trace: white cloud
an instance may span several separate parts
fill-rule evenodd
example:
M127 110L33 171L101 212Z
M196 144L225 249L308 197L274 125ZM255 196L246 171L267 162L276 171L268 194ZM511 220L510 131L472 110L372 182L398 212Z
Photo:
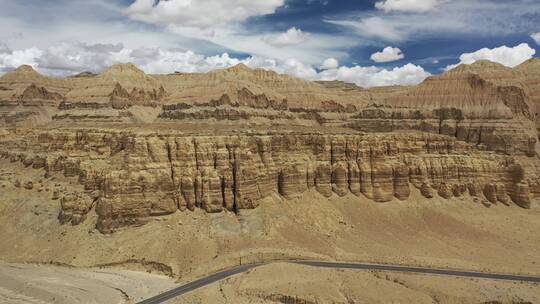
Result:
M377 16L369 16L369 17L358 19L360 20L353 19L325 20L328 23L343 26L351 29L358 35L362 37L375 38L380 38L391 41L400 41L407 37L407 35L401 27L392 20L391 20Z
M316 33L307 33L296 27L291 27L285 32L263 32L247 27L244 22L249 18L273 13L277 8L285 5L286 0L233 0L229 1L217 0L171 0L167 1L137 0L124 11L131 19L160 26L168 32L195 40L202 40L210 43L215 46L222 46L221 52L232 52L245 53L255 56L276 58L283 61L289 58L302 58L302 61L311 64L317 64L324 58L332 57L341 58L348 56L344 50L359 44L361 40L334 34ZM200 52L209 53L208 51L200 48L194 48Z
M439 37L474 34L479 36L498 37L506 35L528 34L538 31L538 23L533 21L535 16L540 15L540 2L529 0L499 1L488 0L446 0L437 2L438 4L435 9L423 11L405 10L377 11L361 11L335 16L324 21L351 29L358 37L395 42ZM397 1L384 1L388 7Z
M126 13L132 19L154 24L166 25L173 24L179 26L203 29L216 28L235 23L241 22L250 17L272 13L279 7L284 5L285 0L231 0L227 1L217 0L171 0L165 1L145 0L137 0L127 8Z
M503 46L491 49L488 48L484 48L472 53L465 53L460 56L460 61L458 64L446 66L446 70L451 69L461 64L471 64L480 60L487 60L499 63L509 67L514 67L533 57L536 52L535 49L531 48L527 43L522 43L522 44L512 47Z
M376 3L375 6L377 9L382 10L386 12L396 11L409 12L423 12L430 11L438 5L440 1L436 0L384 0Z
M536 42L536 44L540 45L540 32L535 33L531 34L531 38Z
M377 52L371 55L371 60L379 63L382 62L390 62L399 60L404 58L405 57L401 50L399 48L395 48L390 46L384 48L381 52Z
M142 57L136 58L129 58L128 62L133 62L146 72L153 74L161 74L172 73L177 71L189 73L202 72L207 72L214 69L231 67L242 62L242 60L236 58L232 58L226 53L219 55L211 56L207 57L203 55L195 53L192 51L170 50L157 49L157 56Z
M119 1L103 0L91 0L48 1L47 5L41 5L36 1L18 1L0 0L0 40L8 44L11 48L22 49L36 47L43 49L64 41L75 41L83 39L88 43L116 44L121 43L127 47L136 48L146 45L168 48L181 45L187 48L201 50L208 53L225 52L224 48L202 40L183 37L160 28L142 25L137 22L131 22L122 12Z
M116 61L115 56L119 56L125 48L122 44L88 44L80 42L64 42L48 47L42 53L36 60L40 68L62 71L79 71L83 70L95 72L99 71L112 64Z
M252 68L260 68L268 70L272 70L277 72L281 74L287 74L296 77L307 79L317 79L318 77L317 71L310 65L304 63L296 59L292 58L285 60L279 60L270 58L258 57L251 57L242 61L243 63Z
M269 44L277 47L281 47L300 44L306 42L309 38L309 33L305 33L300 29L295 28L297 27L293 27L285 32L274 36L265 37L264 40Z
M338 68L339 66L339 62L337 59L333 58L328 58L324 60L322 65L321 65L320 69L325 70Z
M36 60L44 53L40 49L36 48L30 48L28 49L11 51L7 49L0 53L0 71L3 71L15 68L20 66L26 64L36 67L38 65Z
M354 83L362 87L369 87L393 85L412 85L420 83L427 77L432 75L419 66L410 63L400 67L396 67L390 70L376 67L375 66L365 67L358 66L348 67L343 66L336 69L327 70L320 73L319 79L324 80L342 80L342 81Z
M184 72L207 72L214 69L230 67L242 63L252 68L261 68L310 80L340 80L355 83L363 87L417 84L430 75L422 67L411 64L389 70L375 67L366 67L356 66L350 67L340 66L336 58L329 58L323 62L324 71L319 72L311 65L294 58L290 58L283 60L267 57L253 56L246 58L235 58L226 53L213 56L207 56L187 50L154 48L139 48L133 49L127 48L122 45L104 44L88 44L80 42L69 43L65 42L45 49L31 48L13 51L6 47L0 53L0 71L13 69L23 64L29 64L44 73L61 76L69 75L84 71L101 72L107 67L115 63L124 63L131 62L138 66L147 73L154 74L163 74L177 71Z
M242 59L230 57L228 53L212 56L206 56L189 50L154 48L145 47L134 49L127 48L120 44L116 45L108 44L88 44L80 42L64 42L44 49L32 48L12 51L5 47L5 51L0 52L0 70L8 70L16 68L23 64L29 64L43 73L61 76L69 75L84 71L100 73L112 64L132 62L146 72L153 74L164 74L178 71L191 73L198 72L207 72L211 70L230 67L242 63L254 68L263 68L298 77L307 78L315 78L317 73L314 68L295 59L280 60L254 56Z
M317 66L324 58L333 57L341 60L348 56L346 50L366 42L358 38L353 39L347 34L309 32L309 39L297 44L291 44L286 47L271 45L265 41L265 37L275 37L284 33L273 30L265 31L247 26L242 18L221 18L220 14L241 9L252 18L271 11L282 1L212 0L191 0L189 10L204 9L204 14L193 14L177 20L171 17L158 20L145 19L140 22L132 22L134 14L149 16L160 13L158 7L165 4L152 5L158 1L91 0L50 1L47 5L38 5L38 0L25 1L0 0L0 40L14 49L27 49L35 46L42 50L65 41L75 41L83 39L85 43L122 44L127 48L135 49L145 46L156 46L166 49L181 47L185 50L192 50L198 53L210 55L229 53L239 53L256 56L276 58L280 60L291 58L301 58L302 62ZM226 9L219 10L204 4L221 5ZM205 25L195 20L208 20ZM173 10L162 13L175 14ZM129 1L134 4L130 8Z
M220 34L208 39L218 45L226 46L225 51L245 53L255 56L274 58L284 60L291 58L301 58L302 62L308 63L313 65L318 64L325 58L333 57L339 59L347 57L346 49L353 47L358 44L358 40L335 35L310 33L308 39L302 43L283 47L271 45L264 41L264 35L258 34L244 34L232 33Z

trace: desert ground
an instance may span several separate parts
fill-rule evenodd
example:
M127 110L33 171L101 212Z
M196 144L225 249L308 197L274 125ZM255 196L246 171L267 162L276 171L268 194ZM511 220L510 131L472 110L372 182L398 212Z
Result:
M181 297L170 303L296 303L300 304L333 303L475 303L536 303L540 301L539 285L488 280L456 278L377 272L367 272L355 270L333 270L313 268L305 266L281 263L269 265L253 269L246 273L208 286Z
M168 277L141 272L122 270L115 270L103 268L85 269L72 268L58 265L26 264L0 263L0 303L25 304L66 303L93 303L97 304L104 303L133 303L153 295L158 291L163 291L173 287L175 283L173 279Z
M414 85L366 88L339 81L315 82L241 64L204 73L148 74L132 63L113 64L99 74L87 73L63 77L44 76L29 65L23 65L0 76L0 302L39 303L132 303L240 264L266 263L249 271L212 284L173 300L181 303L539 303L540 287L536 284L409 274L314 268L285 262L292 259L391 264L510 274L540 276L540 121L539 58L532 58L513 68L485 60L459 66Z
M2 160L1 175L37 181L32 189L18 188L5 178L1 183L3 193L0 208L0 255L3 261L0 284L2 301L33 301L37 303L64 303L84 298L83 303L103 303L101 296L119 303L157 294L177 284L186 283L225 268L242 263L297 258L401 264L495 272L540 275L540 239L540 208L535 200L529 210L503 204L487 205L470 197L425 199L417 192L412 193L414 198L405 202L397 200L381 204L354 195L326 198L313 190L295 200L284 200L278 195L264 201L256 210L242 210L238 215L228 212L209 214L200 210L179 212L155 218L146 225L122 229L112 234L102 234L95 230L96 215L92 212L85 222L77 227L58 223L59 203L51 198L50 190L57 186L77 187L76 179L57 176L46 179L36 170ZM289 303L289 299L298 298L305 303L407 303L414 299L418 303L482 303L495 300L503 303L538 302L540 286L532 284L401 274L315 269L305 266L285 264L271 264L209 286L178 299L178 303L230 303L230 298L239 303ZM84 290L105 290L87 299ZM27 284L12 284L16 281Z
M539 285L486 279L474 279L414 274L403 274L388 272L330 269L322 269L281 262L277 262L262 266L212 284L171 300L166 303L300 303L304 304L327 303L535 303L540 301ZM68 303L114 303L123 304L134 303L172 288L180 283L167 276L125 270L101 268L72 268L56 265L0 263L0 302L5 303L23 304Z

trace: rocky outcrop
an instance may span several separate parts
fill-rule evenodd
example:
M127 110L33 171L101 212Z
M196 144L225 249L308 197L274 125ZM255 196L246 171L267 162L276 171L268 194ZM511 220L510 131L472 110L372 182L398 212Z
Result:
M152 88L152 91L148 91L141 89L133 88L130 93L118 83L117 83L113 91L109 95L112 107L112 108L117 109L124 109L134 105L151 106L157 106L160 101L162 101L166 94L166 93L162 85L158 90Z
M50 92L44 87L39 87L34 84L29 85L19 97L19 101L24 105L42 105L47 104L54 105L58 106L59 102L63 99L62 95L58 93Z
M0 78L0 86L6 88L0 92L0 103L5 105L4 112L0 109L0 124L17 124L34 121L40 124L63 121L76 122L147 123L211 123L218 121L241 125L250 124L264 125L279 124L291 127L302 126L329 128L337 127L373 133L412 130L447 135L476 145L480 148L512 155L521 154L532 156L537 155L538 127L538 94L536 61L532 60L514 69L486 61L460 66L441 75L428 78L419 86L377 88L366 90L340 82L311 82L259 69L251 69L243 65L202 74L179 73L170 75L148 75L130 63L114 65L101 74L89 77L69 77L64 79L42 76L27 65ZM46 112L36 107L44 104L55 107ZM16 109L22 99L26 110ZM135 107L142 107L148 110L131 110ZM156 115L144 115L155 111Z
M60 200L61 206L61 210L58 218L60 223L64 224L69 223L73 225L78 225L84 221L89 211L93 208L94 202L92 198L85 194L77 193L65 193Z
M108 130L38 131L19 138L3 142L1 156L44 171L45 177L57 174L77 178L86 191L81 194L65 193L60 198L62 210L59 218L62 223L79 224L94 206L98 215L97 227L103 232L111 232L121 227L142 224L154 217L197 208L210 212L236 212L257 207L263 199L278 193L286 199L293 199L312 189L326 197L352 195L364 196L376 202L387 202L395 199L407 201L413 188L417 188L425 197L431 198L436 194L446 199L468 195L483 197L493 203L513 203L525 208L530 207L529 181L538 179L538 172L528 172L511 157L479 151L473 146L442 135L416 134L412 133L336 135L301 133L265 135L232 135L210 136L194 135L184 136L172 133L143 133ZM24 150L16 149L24 142L34 143Z
M43 178L53 178L59 174L76 181L83 190L55 189L50 197L61 205L59 220L65 224L79 225L93 209L97 215L97 228L106 234L122 227L144 224L154 217L200 209L210 213L233 212L256 208L265 201L279 195L284 199L293 200L308 191L317 192L323 197L361 196L378 203L409 200L415 192L429 198L451 199L470 196L486 205L501 204L530 208L533 197L540 197L540 163L538 159L538 134L536 127L538 112L534 62L514 69L487 62L479 62L472 65L462 65L442 75L431 77L418 86L365 89L339 82L316 83L242 65L203 74L148 75L131 64L115 65L99 75L84 75L62 79L42 76L27 65L0 78L0 126L27 125L23 128L7 128L0 137L0 157L43 172ZM17 182L20 191L39 191L39 183Z
M486 69L483 63L477 63L471 67L461 66L442 75L428 78L421 84L396 94L391 94L381 100L376 100L353 116L350 126L356 129L370 132L404 130L413 129L418 131L442 134L485 147L490 150L513 154L517 152L532 156L536 154L537 133L533 131L535 111L528 88L517 82L504 82L492 81L487 75L491 72L481 73L476 71Z
M535 120L537 129L540 134L540 58L532 58L521 64L514 69L515 73L511 77L507 77L516 81L516 80L525 85L529 92L531 99L531 101L535 108Z

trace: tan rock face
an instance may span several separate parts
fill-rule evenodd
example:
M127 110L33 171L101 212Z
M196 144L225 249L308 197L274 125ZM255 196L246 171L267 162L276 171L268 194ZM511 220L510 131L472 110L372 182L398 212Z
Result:
M8 107L1 124L29 125L70 122L144 122L191 123L225 121L240 124L283 124L289 126L343 127L370 132L389 132L397 130L415 130L446 135L501 153L536 155L538 135L539 100L537 58L513 69L485 61L460 66L442 75L428 78L424 83L414 87L393 87L365 90L337 82L323 83L310 82L259 69L255 70L242 66L200 74L147 75L132 64L115 65L99 75L91 77L70 77L63 79L41 76L27 65L0 78L0 103L12 105L25 104L24 110ZM147 107L146 113L157 109L156 115L146 116L132 107Z
M434 197L433 192L429 185L425 183L423 183L420 188L420 191L423 196L427 198L432 198Z
M32 84L25 89L19 98L23 104L28 105L34 103L39 105L43 104L50 103L54 106L58 106L59 102L64 98L61 94L53 92L49 92L45 87L39 87L34 84Z
M62 211L59 218L62 223L79 224L95 204L98 217L97 227L103 232L110 232L120 227L144 223L153 217L198 208L211 212L237 211L257 207L263 199L277 193L289 200L312 188L325 196L363 195L377 202L386 202L394 199L407 200L413 187L417 187L424 196L431 197L436 193L445 198L466 195L485 196L489 202L515 203L525 208L529 207L531 194L524 176L537 177L538 172L527 173L508 156L479 152L473 146L442 135L408 134L352 135L297 134L210 136L125 132L110 130L59 130L38 131L3 143L2 157L34 166L48 175L59 174L76 178L84 186L85 192L80 194L66 193L61 198ZM16 150L23 142L34 142L30 149ZM42 155L48 154L44 162Z
M524 83L528 89L530 97L535 109L535 120L537 129L540 130L540 59L536 58L532 58L518 66L515 69L518 75L517 76L520 82Z
M87 214L93 207L94 203L92 199L88 196L84 194L78 193L65 193L61 199L61 211L59 215L59 220L62 224L69 223L73 225L77 225L81 223L85 220Z
M158 90L154 89L151 91L146 91L142 89L133 88L131 92L129 92L123 87L118 83L109 95L111 102L112 108L117 109L122 109L127 108L131 106L137 105L150 106L156 106L156 102L158 102L162 100L166 94L164 88L161 86Z
M431 77L418 86L365 89L338 82L311 82L241 65L204 74L147 75L132 64L114 65L99 76L61 78L43 77L27 65L0 77L0 126L7 127L0 137L0 156L42 172L45 179L60 175L77 180L84 188L83 193L56 189L51 196L61 204L60 222L77 225L94 207L98 216L97 227L101 232L111 232L120 227L143 224L154 217L200 208L208 212L236 212L257 207L267 198L279 195L290 201L308 191L316 191L327 198L360 195L379 203L395 200L407 201L415 190L429 199L437 195L447 199L470 196L495 204L514 204L530 209L531 197L540 197L540 163L538 159L538 113L536 60L513 69L487 62L461 66L440 76ZM18 186L32 192L38 188L23 181Z

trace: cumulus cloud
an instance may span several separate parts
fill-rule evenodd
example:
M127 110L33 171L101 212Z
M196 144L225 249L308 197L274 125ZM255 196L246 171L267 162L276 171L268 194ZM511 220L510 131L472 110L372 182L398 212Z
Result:
M400 67L396 67L390 70L376 67L375 66L365 67L359 66L347 67L343 66L336 69L327 70L320 73L319 79L324 80L340 80L353 83L363 87L371 87L393 85L413 85L421 82L431 74L423 69L422 67L410 63Z
M438 5L440 1L436 0L383 0L375 3L375 7L380 10L387 12L395 11L410 12L424 12L429 11L433 9Z
M531 38L536 42L536 44L540 45L540 32L535 33L531 34Z
M205 29L217 27L233 23L241 22L250 17L272 13L279 7L284 5L285 0L254 0L250 1L242 0L231 0L227 1L217 0L199 0L195 1L191 0L136 0L127 8L126 13L132 19L150 23L164 25L173 24L178 26Z
M0 53L0 71L4 71L12 69L21 66L19 65L27 64L35 67L38 65L37 60L43 53L40 49L36 48L30 48L22 50L11 51L8 47Z
M283 74L287 74L292 76L306 79L313 80L318 78L318 74L316 70L310 65L304 63L296 59L291 58L284 60L279 60L271 58L259 57L249 57L241 62L252 68L260 68L268 70L272 70L278 73Z
M297 27L293 27L285 32L274 36L268 36L263 39L269 44L277 47L281 47L300 44L307 41L309 38L309 33L305 33L300 29L295 28Z
M405 56L399 48L389 46L384 48L381 52L377 52L371 55L371 60L379 63L384 62L390 62L399 60L404 58Z
M123 44L88 44L80 42L63 42L46 48L36 60L40 68L53 70L74 72L84 70L96 72L115 62L121 54L125 50Z
M178 71L183 72L206 72L216 69L229 67L242 63L252 68L261 68L310 80L340 80L354 83L361 86L366 87L389 85L402 85L417 84L430 75L420 66L409 64L389 70L372 66L368 67L355 66L351 67L340 66L336 58L329 58L324 61L321 67L323 71L319 72L311 65L294 58L289 58L284 60L258 56L252 56L245 58L235 58L226 53L213 56L206 56L189 50L154 48L147 47L131 49L119 44L90 44L79 42L65 42L45 49L31 48L20 50L11 50L6 46L0 49L0 70L8 70L13 69L23 64L30 64L41 72L48 74L62 76L69 75L84 71L99 73L112 64L132 62L147 73L154 74L164 74Z
M320 69L325 70L338 68L339 66L339 62L337 59L333 58L329 58L325 59L320 67Z
M228 53L212 56L206 56L189 51L177 50L171 50L157 49L158 54L156 57L130 58L127 60L136 64L147 73L160 74L172 73L176 71L189 73L202 72L207 72L211 70L233 66L242 62L240 59L230 57Z
M12 48L23 49L35 46L43 50L52 45L65 41L83 40L88 43L121 44L128 48L134 49L144 46L159 46L164 49L179 47L206 54L239 53L285 60L291 57L300 59L304 62L317 66L323 58L333 57L339 59L347 57L347 50L364 42L359 39L352 39L347 33L310 32L307 40L298 44L291 44L286 47L268 44L263 38L278 36L294 25L293 23L282 32L275 29L277 24L263 20L260 27L249 27L250 19L275 10L282 1L210 0L191 0L185 11L202 10L201 14L178 12L172 10L160 11L160 7L171 1L95 0L48 1L47 5L40 5L38 0L26 1L0 0L0 41L6 43ZM229 18L220 14L236 14L236 10L246 12L242 15L247 17ZM167 18L145 19L163 14L173 14ZM134 17L144 17L143 20ZM132 22L137 19L142 22ZM306 38L303 34L299 38Z
M333 33L308 33L297 27L291 27L284 32L277 32L273 29L265 33L258 28L251 28L245 23L251 18L273 13L280 7L286 7L286 0L233 0L229 1L217 0L162 0L158 1L150 0L136 0L130 6L125 8L124 13L131 19L155 25L167 32L173 33L179 37L189 38L193 41L203 41L209 43L205 46L221 47L220 52L232 52L243 53L257 56L277 58L285 60L291 57L296 58L302 58L302 61L311 64L318 64L322 58L334 57L339 58L347 56L344 50L359 44L359 39L352 39L346 35ZM211 53L201 47L182 43L186 47L206 53Z
M533 57L536 53L535 49L531 48L527 43L523 43L514 47L501 46L501 47L491 49L485 48L479 50L471 53L465 53L460 56L460 61L458 64L446 66L446 70L451 69L461 64L471 64L480 60L487 60L499 63L509 67L514 67Z
M7 70L13 69L23 64L31 65L43 73L63 76L85 71L100 73L112 64L132 62L147 73L158 74L164 74L178 71L183 72L207 72L214 69L230 67L242 63L254 68L262 68L269 69L299 77L308 78L315 77L316 71L311 66L294 59L280 60L254 56L241 59L232 57L227 53L211 56L201 55L190 50L154 48L144 47L132 49L125 47L121 44L88 44L80 42L65 42L43 49L34 48L12 51L5 45L0 53L0 69Z

